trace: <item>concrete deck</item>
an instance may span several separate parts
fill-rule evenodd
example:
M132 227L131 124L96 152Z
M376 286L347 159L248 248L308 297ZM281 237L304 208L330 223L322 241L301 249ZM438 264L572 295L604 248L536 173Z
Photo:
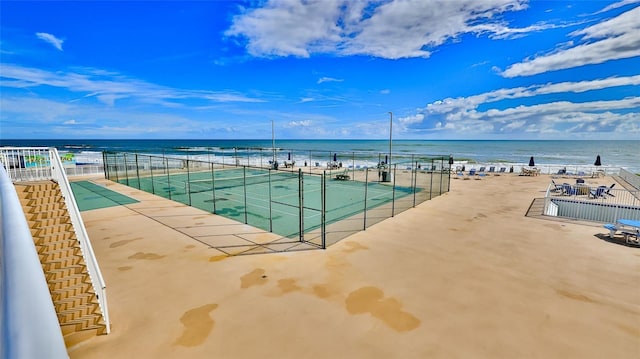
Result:
M201 237L216 236L215 240L233 239L239 232L260 241L272 234L104 180L94 181L141 202L132 204L82 212L83 217L107 285L112 333L80 344L68 352L72 358L557 358L640 358L640 249L609 241L604 227L524 217L534 197L542 197L550 180L549 176L523 177L509 174L468 181L451 180L452 191L322 250L257 255L229 256L210 247ZM599 178L603 185L611 185L612 178Z

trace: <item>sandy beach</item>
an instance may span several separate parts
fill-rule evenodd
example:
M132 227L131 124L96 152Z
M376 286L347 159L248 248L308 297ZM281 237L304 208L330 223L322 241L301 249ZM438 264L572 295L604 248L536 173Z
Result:
M267 236L259 230L102 179L93 181L142 202L129 205L86 211L82 214L106 283L113 332L81 343L69 351L71 358L534 358L640 358L640 249L606 240L606 230L597 224L557 221L525 216L534 198L544 197L550 176L522 177L510 174L474 180L451 179L451 192L429 201L349 237L325 250L228 257L191 237L195 233L241 232ZM613 183L611 176L594 180L606 185Z

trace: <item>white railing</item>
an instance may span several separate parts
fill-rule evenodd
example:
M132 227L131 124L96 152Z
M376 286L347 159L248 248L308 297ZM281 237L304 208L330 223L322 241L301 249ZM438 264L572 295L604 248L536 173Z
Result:
M110 333L110 324L107 305L106 286L100 270L85 227L58 152L55 148L21 148L1 147L0 152L0 160L8 169L8 174L12 181L22 181L53 180L57 182L65 200L72 224L76 233L87 267L91 281L99 303L106 326L106 333Z
M623 219L640 220L640 191L629 191L622 189L613 189L608 187L600 191L596 188L591 188L584 186L574 186L568 185L563 189L558 189L552 184L548 187L545 199L545 205L544 214L549 215L574 219L606 223L613 223L618 219Z
M64 166L64 169L68 177L87 176L104 175L104 165L80 165L76 164L71 166Z
M0 358L68 358L67 352L54 306L33 240L15 189L4 167L0 165L0 312Z
M106 286L99 267L78 207L70 185L56 148L50 148L51 172L53 180L57 182L65 199L72 223L81 246L81 248L94 289L97 296L106 326L106 333L110 333L110 325L107 305L106 290Z
M617 174L621 167L609 166L579 165L549 164L537 164L533 167L539 174L552 175L556 175L562 177L594 177ZM523 169L529 170L533 168L526 163L508 163L502 162L470 163L463 161L455 161L452 168L459 172L464 167L464 173L474 168L477 172L484 166L484 172L489 172L492 166L495 172L499 172L504 167L503 173L511 173L520 174Z
M50 158L49 149L45 147L22 148L16 147L0 147L0 160L4 165L8 173L9 177L13 182L20 181L32 181L52 179L51 174Z
M18 147L0 147L0 160L5 166L10 178L14 181L27 181L51 179L51 172L49 160L49 148L45 147L24 148ZM68 176L85 176L104 175L104 167L102 163L92 164L77 164L74 162L67 163L63 161L63 168Z

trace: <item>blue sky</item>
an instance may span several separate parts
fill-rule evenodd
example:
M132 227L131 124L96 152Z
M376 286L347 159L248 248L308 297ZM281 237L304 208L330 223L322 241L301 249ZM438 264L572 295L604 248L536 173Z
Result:
M76 138L270 139L272 121L278 139L388 139L392 111L394 139L640 139L640 20L640 1L411 0L397 1L320 0L240 1L102 1L0 1L0 134L3 139Z

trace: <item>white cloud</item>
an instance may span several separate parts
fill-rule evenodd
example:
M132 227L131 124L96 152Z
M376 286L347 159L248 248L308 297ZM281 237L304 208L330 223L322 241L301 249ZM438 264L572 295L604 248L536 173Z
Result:
M38 38L50 44L60 51L63 51L62 45L64 41L64 40L58 38L51 34L40 32L39 32L35 34Z
M286 124L285 127L289 128L300 127L309 127L313 125L313 121L309 120L302 120L298 121L291 121Z
M323 77L319 79L318 79L317 83L320 84L326 82L340 82L344 81L343 79L339 79L328 77Z
M391 93L391 90L387 89L384 89L380 91L380 94L387 95Z
M340 29L335 23L340 13L339 7L343 1L337 0L309 1L305 2L297 0L268 1L263 8L250 10L234 18L233 26L225 33L230 36L243 35L250 39L247 46L249 53L261 56L285 56L292 55L302 57L309 57L309 52L306 46L311 45L315 48L327 48L340 41Z
M542 55L511 65L501 74L505 77L528 76L556 70L571 68L585 65L598 64L613 60L622 59L640 56L640 14L639 6L620 15L572 33L569 36L582 37L582 44L561 48L550 54Z
M217 103L224 102L264 102L264 100L250 97L231 91L205 91L176 89L126 77L118 74L97 69L77 69L73 72L51 72L39 69L25 67L9 64L3 64L2 69L0 87L26 88L44 86L50 86L65 89L74 93L85 93L82 98L96 97L100 101L112 107L118 99L133 99L137 101L170 107L180 106L184 101L193 100L208 101Z
M410 125L415 123L419 123L423 121L424 119L424 115L422 114L415 114L417 115L400 118L398 121L402 124L405 125Z
M613 77L595 80L572 82L565 82L504 89L500 89L472 96L459 98L448 98L443 100L439 100L427 105L428 111L434 113L447 113L455 111L466 111L477 107L482 104L496 102L507 99L514 99L561 93L579 93L623 86L636 86L640 85L640 75L635 76L621 77Z
M138 110L128 108L121 109L84 103L66 103L30 97L8 96L3 95L0 99L0 119L3 123L11 121L11 126L3 127L3 134L9 138L50 138L54 136L61 138L75 137L82 138L96 138L131 137L138 138L142 134L151 133L160 138L192 138L195 134L228 132L230 128L228 121L211 119L206 121L200 121L186 116L168 113L162 110L151 110L147 108ZM72 125L73 131L69 132Z
M392 59L430 56L430 49L449 41L454 41L464 34L486 35L495 38L506 38L523 35L533 31L539 31L557 26L549 24L536 24L518 29L510 27L500 16L505 13L527 9L527 0L465 0L436 2L420 0L369 1L327 0L304 1L298 0L265 1L263 8L246 9L234 18L231 27L224 33L230 37L236 37L245 41L247 50L251 55L260 57L281 56L309 57L311 53L329 53L341 55L366 55Z
M597 12L597 14L607 12L630 4L639 3L640 1L640 0L623 0L609 5L603 9Z
M618 133L623 127L628 131L627 136L640 136L640 112L640 97L596 101L586 100L563 101L546 99L558 97L549 95L576 94L591 91L599 91L621 86L640 86L640 75L626 77L616 77L587 81L555 83L497 90L462 98L449 98L436 101L419 110L417 115L408 117L400 121L404 132L445 130L461 136L465 134L477 136L487 133L498 133L506 135L523 131L544 134L567 134L573 132L587 132ZM510 100L546 96L532 100L538 104L523 105L521 100L518 105L509 106Z

